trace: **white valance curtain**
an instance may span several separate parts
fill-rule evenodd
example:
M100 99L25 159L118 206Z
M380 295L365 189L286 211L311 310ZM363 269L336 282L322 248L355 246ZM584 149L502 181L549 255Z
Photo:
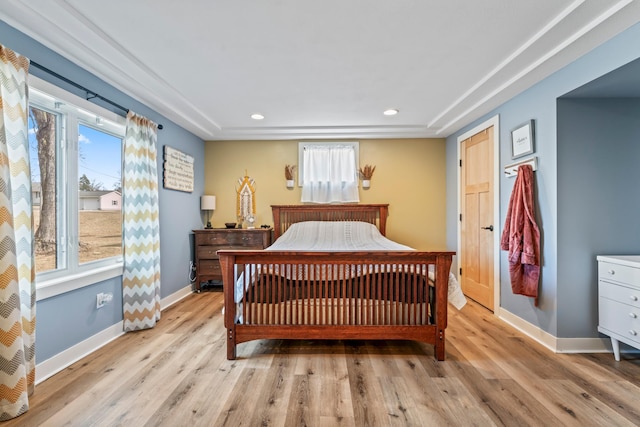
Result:
M327 203L336 203L359 202L359 197L357 185L357 172L355 148L351 145L318 145L306 145L303 154L303 175L302 202Z

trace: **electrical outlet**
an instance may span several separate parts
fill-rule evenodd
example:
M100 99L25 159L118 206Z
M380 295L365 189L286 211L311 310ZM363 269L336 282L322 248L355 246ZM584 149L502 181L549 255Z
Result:
M113 297L113 293L98 293L96 299L96 308L98 309L102 307L106 304L112 301Z
M98 308L98 309L104 306L105 305L104 298L104 293L98 293L97 295L96 308Z

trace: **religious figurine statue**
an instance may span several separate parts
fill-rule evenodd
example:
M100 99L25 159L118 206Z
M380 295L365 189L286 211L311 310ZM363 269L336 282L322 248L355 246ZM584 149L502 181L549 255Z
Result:
M255 204L255 181L245 173L245 177L238 179L238 185L236 189L237 193L236 213L239 220L247 223L247 228L255 228L255 215L256 211Z

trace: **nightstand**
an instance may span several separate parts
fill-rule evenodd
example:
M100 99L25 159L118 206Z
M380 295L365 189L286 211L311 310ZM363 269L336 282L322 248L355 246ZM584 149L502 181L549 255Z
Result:
M195 291L199 292L201 288L201 283L205 281L216 280L222 280L221 268L219 262L217 251L223 249L259 250L264 249L271 244L272 229L259 228L255 229L203 229L193 230L195 237L195 266L196 270Z

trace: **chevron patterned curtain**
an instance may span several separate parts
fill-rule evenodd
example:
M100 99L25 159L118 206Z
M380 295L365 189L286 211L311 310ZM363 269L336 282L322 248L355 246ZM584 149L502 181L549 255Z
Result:
M0 422L19 416L29 409L28 396L33 393L35 378L35 270L34 266L31 194L31 181L28 139L28 112L27 81L29 60L0 44L0 240Z
M129 111L127 118L127 126L124 147L124 169L123 192L124 227L123 235L124 243L123 308L124 314L124 331L134 331L153 327L160 318L160 256L157 157L157 125L148 119Z

